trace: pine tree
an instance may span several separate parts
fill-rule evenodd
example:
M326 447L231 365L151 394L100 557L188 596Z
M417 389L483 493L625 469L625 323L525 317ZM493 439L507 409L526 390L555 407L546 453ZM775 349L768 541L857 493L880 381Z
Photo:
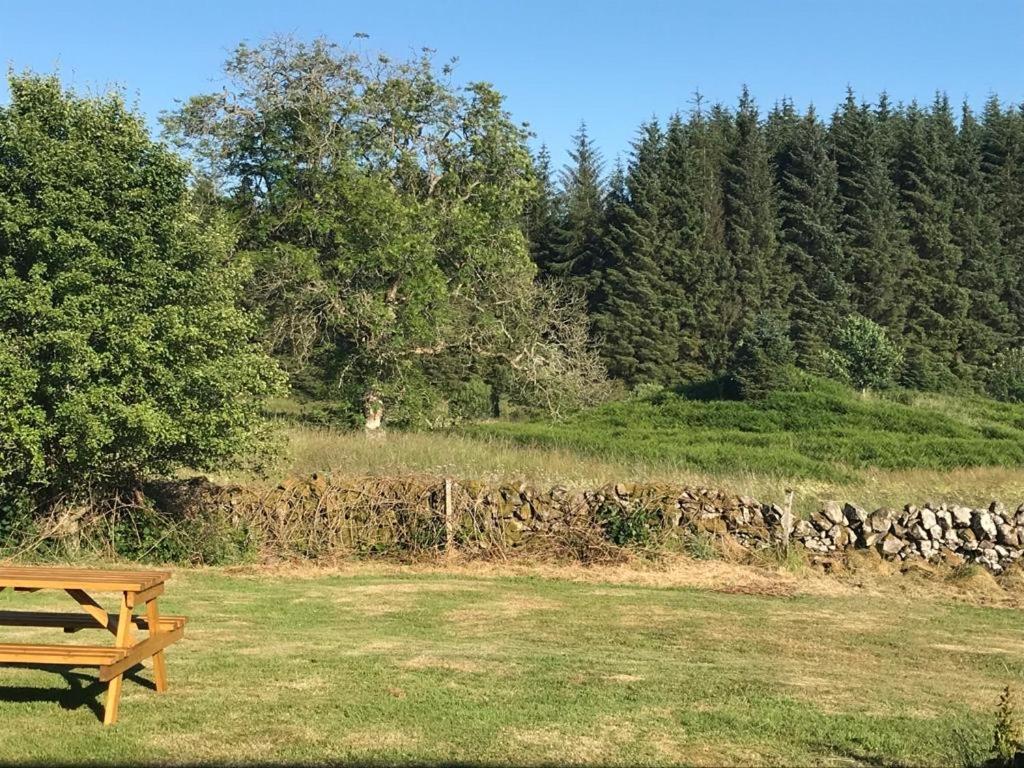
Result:
M604 355L610 374L632 385L640 383L658 383L669 386L678 383L678 324L673 292L666 277L666 266L678 258L674 234L664 219L666 201L663 186L665 155L665 138L656 121L644 125L634 146L625 182L625 196L613 202L609 211L607 242L608 263L604 304L600 309L596 325L603 339Z
M759 121L757 108L748 90L744 86L735 117L732 141L727 153L723 173L725 228L725 240L735 272L735 284L731 289L735 320L729 332L730 341L736 341L745 332L751 330L757 313L783 315L789 289L788 279L780 256L777 242L778 224L776 199L765 136Z
M1024 116L1020 109L1004 110L995 96L987 101L984 111L981 141L981 171L1000 233L1000 246L1006 268L1003 290L1003 299L1012 314L1011 342L1015 347L1024 344Z
M545 273L563 280L570 286L587 295L591 309L595 307L596 291L600 280L604 208L603 201L602 158L588 136L585 123L581 123L580 129L573 138L573 148L570 152L571 164L565 167L561 175L561 220L550 261L546 266Z
M780 250L791 274L792 288L789 298L791 333L798 363L807 368L820 364L829 337L848 308L847 267L838 231L837 172L835 162L828 154L825 130L811 108L804 117L798 116L791 102L786 102L772 114L769 123L775 148L774 162L781 217Z
M961 335L966 321L967 293L957 283L963 255L954 240L952 232L956 187L953 174L953 164L956 130L947 97L939 95L929 112L912 103L902 117L899 133L896 170L902 209L914 254L905 273L902 288L908 301L904 335L908 355L903 383L919 388L937 388L950 383L952 370L957 366Z
M542 145L534 160L534 173L537 183L537 190L535 196L525 211L525 231L529 243L531 256L538 268L540 275L551 274L552 266L559 259L556 247L561 218L560 199L552 181L550 156L546 145Z
M663 264L664 279L669 293L668 299L676 315L678 374L682 380L705 379L711 373L701 359L702 342L698 319L702 301L710 285L709 276L701 269L700 248L703 235L703 219L701 207L701 190L695 178L697 170L694 157L691 132L677 113L670 119L666 132L662 187L665 204L663 219L667 240L666 258Z
M961 373L967 376L977 376L979 367L988 366L1015 333L1015 322L1003 295L1010 279L1010 270L1004 258L999 224L997 218L998 205L986 184L981 168L982 154L982 129L966 102L963 106L954 166L956 190L952 232L963 257L958 280L959 284L967 291L969 300L963 333L960 338L959 356L968 368Z
M905 309L900 283L902 267L909 259L909 248L898 206L898 194L891 177L886 151L888 142L879 123L888 117L880 118L865 104L858 105L852 91L848 90L846 100L833 116L829 132L837 169L837 187L840 215L838 228L849 273L848 278L851 303L857 312L881 325L898 338L902 335Z

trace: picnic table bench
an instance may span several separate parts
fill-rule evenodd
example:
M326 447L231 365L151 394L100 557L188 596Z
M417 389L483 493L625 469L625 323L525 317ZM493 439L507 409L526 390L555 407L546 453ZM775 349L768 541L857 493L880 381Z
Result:
M103 722L106 726L117 722L123 677L126 671L148 659L152 659L156 690L163 693L168 688L164 648L182 638L186 619L179 616L161 616L157 601L170 574L162 571L138 571L35 567L0 567L0 592L7 588L23 592L51 589L64 591L76 601L84 613L0 610L0 626L63 628L64 633L75 633L85 629L105 629L114 635L114 646L95 645L0 643L0 665L20 664L77 667L99 667L99 681L108 683ZM90 594L100 592L121 593L118 613L109 613ZM133 640L133 629L145 630L146 636L137 641ZM135 616L135 610L144 607L145 615Z

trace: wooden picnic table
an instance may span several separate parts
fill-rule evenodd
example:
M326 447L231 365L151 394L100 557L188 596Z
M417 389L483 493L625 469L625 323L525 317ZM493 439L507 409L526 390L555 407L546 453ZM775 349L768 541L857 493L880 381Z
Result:
M186 619L179 616L161 616L157 602L171 573L161 571L141 571L35 567L0 567L0 592L7 588L27 592L50 589L65 591L84 612L0 611L0 626L39 627L62 628L67 634L85 629L106 629L114 635L114 646L90 645L12 643L0 644L0 664L57 665L71 667L99 667L99 681L108 683L104 712L104 725L117 722L123 676L126 671L148 659L152 659L156 690L163 693L168 688L164 648L182 638ZM109 613L91 595L102 592L121 593L118 613ZM134 628L146 630L145 638L133 640ZM145 607L144 616L134 616L135 609Z

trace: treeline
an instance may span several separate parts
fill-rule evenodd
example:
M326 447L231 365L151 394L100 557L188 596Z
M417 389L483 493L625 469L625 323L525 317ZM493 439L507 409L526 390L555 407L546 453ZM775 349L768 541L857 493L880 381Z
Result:
M697 103L688 116L642 124L625 168L617 163L606 176L601 156L583 126L575 137L570 163L553 184L550 158L544 150L536 160L543 191L527 217L532 254L542 274L569 282L586 295L590 319L610 375L631 384L654 383L666 386L728 374L753 347L783 340L771 354L810 370L826 372L837 331L856 316L876 323L903 352L894 378L907 387L934 389L989 382L1004 353L1020 347L1024 333L1024 113L991 97L979 116L966 105L956 111L941 93L929 106L892 104L884 94L871 105L851 92L827 121L784 100L763 117L745 88L735 109Z

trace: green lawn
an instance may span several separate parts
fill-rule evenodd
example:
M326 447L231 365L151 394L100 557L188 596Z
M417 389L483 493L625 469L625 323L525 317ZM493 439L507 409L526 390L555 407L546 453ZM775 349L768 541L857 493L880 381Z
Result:
M608 581L366 569L336 574L277 575L179 571L169 585L164 610L190 616L187 638L169 651L170 692L162 697L131 681L126 683L119 726L106 730L55 671L0 668L0 762L317 762L446 764L849 765L951 765L966 752L981 756L989 744L996 698L1003 684L1024 682L1024 623L1019 609L975 606L942 598L915 601L898 586L880 593L848 586L814 595L737 594ZM4 594L0 608L71 604L54 596ZM48 631L6 629L4 637L63 638Z

